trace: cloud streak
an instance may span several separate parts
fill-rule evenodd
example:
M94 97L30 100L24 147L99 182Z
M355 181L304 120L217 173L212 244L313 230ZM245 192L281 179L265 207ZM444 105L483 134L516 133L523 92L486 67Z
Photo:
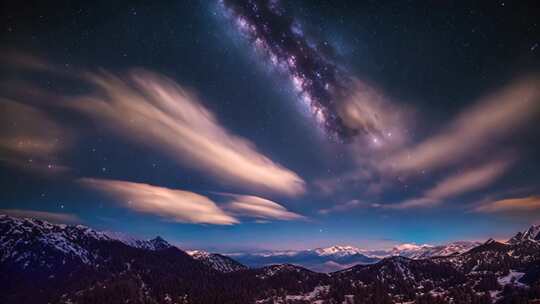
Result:
M290 170L274 162L259 152L251 142L233 134L223 127L209 110L192 94L171 80L146 71L139 71L122 78L106 73L88 75L88 79L97 87L99 94L80 97L74 105L75 108L91 116L121 135L140 143L163 151L182 164L199 170L212 176L222 183L228 183L245 189L278 193L291 196L302 194L305 190L303 179Z
M228 225L239 223L237 219L227 214L210 199L208 197L192 192L156 186L147 184L115 180L111 180L87 178L78 180L85 186L96 189L112 196L119 203L123 206L138 212L156 215L168 220L182 223L205 224Z
M232 200L225 206L226 210L238 216L246 216L260 219L275 220L283 220L287 221L305 219L305 217L299 214L290 211L281 205L270 200L255 196L247 195L237 195L231 194L228 196L232 196Z
M465 170L453 175L447 177L433 187L425 191L422 197L415 198L393 205L389 205L390 208L403 209L419 207L431 207L440 203L445 199L458 196L469 192L481 189L489 185L495 181L507 171L513 160L509 158L507 159L500 159L469 169Z
M369 205L364 202L357 200L351 200L344 203L336 205L330 208L321 209L317 212L320 214L326 215L327 214L339 212L343 212L351 210L362 207L369 207Z
M0 61L3 65L5 67L17 69L26 69L32 71L40 71L44 72L57 70L57 68L48 62L34 55L9 48L5 48L1 47L0 50Z
M45 169L54 171L65 168L58 163L58 154L63 151L71 140L69 132L55 122L45 113L38 108L15 101L10 99L0 98L0 159L10 164L31 169Z
M512 198L493 201L479 206L474 209L474 211L484 213L513 213L532 212L536 212L540 211L540 196L527 196L529 197L517 198Z
M350 93L347 98L340 102L337 107L337 112L342 119L345 126L353 130L357 130L361 135L359 143L363 148L368 147L376 151L390 151L403 145L407 140L406 132L409 121L412 115L412 111L391 101L372 86L371 86L354 78L350 86Z
M102 192L112 197L124 207L143 213L156 215L167 220L184 223L201 224L230 225L240 223L238 217L248 217L263 220L300 220L306 217L290 211L283 206L273 201L256 196L225 193L218 193L218 195L228 197L226 203L219 205L208 197L193 192L140 183L116 180L84 178L79 180L82 185Z
M498 160L462 172L448 177L426 192L426 196L441 199L458 195L487 186L499 177L509 168L511 161L509 160Z
M389 159L386 163L393 169L399 171L418 171L435 169L448 166L478 155L482 152L527 123L537 116L540 111L540 80L534 76L516 81L504 88L482 99L474 106L465 111L440 132L436 135L411 148L401 151Z

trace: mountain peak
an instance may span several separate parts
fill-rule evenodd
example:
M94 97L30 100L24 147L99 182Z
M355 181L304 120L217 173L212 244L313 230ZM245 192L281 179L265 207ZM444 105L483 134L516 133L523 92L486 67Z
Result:
M149 240L149 243L153 245L154 250L158 250L165 249L172 247L174 247L160 236L157 236L153 239Z
M106 231L105 233L110 239L122 242L126 245L137 248L141 249L152 250L159 250L168 248L175 247L166 241L166 240L159 236L156 236L155 238L147 240L142 239L136 236L120 232Z
M462 253L467 251L481 244L477 242L467 241L457 241L451 243L440 245L436 245L424 244L420 245L407 243L396 246L390 251L390 255L397 256L401 256L413 259L422 259L431 257L436 256L448 256Z
M527 230L523 232L519 232L513 237L507 242L511 244L516 244L525 241L540 241L540 225L531 225Z
M185 252L187 253L187 254L197 259L200 258L206 258L212 254L208 252L203 250L189 250Z
M202 250L192 250L190 251L186 251L186 253L195 259L216 270L220 272L226 273L241 270L249 268L229 257L220 254L212 253Z
M410 250L419 250L424 248L433 247L432 245L425 244L419 245L411 243L405 243L395 246L395 249L399 251Z
M347 245L334 245L334 246L323 248L318 248L313 250L318 254L323 256L328 255L342 255L340 256L350 255L361 254L362 250L356 247Z
M497 243L497 241L492 238L490 238L483 244L487 245L495 243Z

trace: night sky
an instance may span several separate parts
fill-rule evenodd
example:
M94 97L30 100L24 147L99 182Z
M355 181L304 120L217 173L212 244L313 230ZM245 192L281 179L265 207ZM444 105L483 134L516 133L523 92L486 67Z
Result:
M8 1L0 8L0 213L44 218L56 222L79 223L103 230L117 231L145 238L159 235L186 249L204 249L225 252L273 249L304 249L344 243L370 249L390 247L399 243L438 244L456 240L504 239L540 220L540 8L532 1L412 1L330 1L225 0L219 1L68 1L43 2Z

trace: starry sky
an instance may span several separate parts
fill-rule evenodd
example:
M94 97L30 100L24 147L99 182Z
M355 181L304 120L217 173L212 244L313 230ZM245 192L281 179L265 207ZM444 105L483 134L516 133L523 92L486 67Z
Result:
M7 1L0 10L0 213L43 218L54 222L75 223L146 238L159 235L186 249L203 249L225 252L312 248L345 243L367 249L386 248L402 243L437 244L458 240L504 239L540 220L540 10L530 1L441 1L288 1L266 0L166 1L97 1L91 2L58 1L53 5L45 2Z

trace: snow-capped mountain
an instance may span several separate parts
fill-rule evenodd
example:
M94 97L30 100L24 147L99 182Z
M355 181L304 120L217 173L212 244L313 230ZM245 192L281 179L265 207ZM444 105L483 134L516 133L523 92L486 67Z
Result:
M361 249L351 246L342 246L336 245L331 247L323 248L319 248L312 250L321 256L348 256L360 254L363 254L363 251Z
M508 241L508 243L513 244L517 244L521 242L527 241L531 241L540 242L540 225L534 225L530 227L530 228L523 232L519 232L513 237Z
M388 256L400 256L409 258L414 259L421 259L433 257L438 256L448 256L465 252L481 244L480 242L466 241L458 241L443 245L426 245L404 244L394 247L391 251Z
M163 298L168 298L178 303L184 303L188 294L191 302L202 303L216 303L215 298L217 294L208 295L208 289L217 290L221 288L232 289L232 286L224 286L222 273L193 258L183 251L169 244L161 238L129 244L126 239L119 240L106 234L84 226L59 225L36 219L16 218L4 215L0 215L0 298L1 303L170 303ZM230 303L234 303L235 294L224 294L221 298Z
M122 233L115 232L111 232L107 231L108 232L104 232L108 237L112 239L117 240L129 246L142 249L153 250L157 250L169 248L174 246L159 236L149 240L143 240L139 238Z
M74 259L86 264L99 263L102 258L97 249L91 249L101 242L119 242L133 248L154 251L162 250L175 247L159 236L149 240L143 240L122 233L112 232L99 232L82 225L75 226L54 224L37 219L18 218L0 215L0 261L6 261L11 259L25 267L36 265L45 265L49 268L54 268L53 257L58 256L62 259L62 263L66 263L66 259ZM190 251L190 256L219 271L228 272L248 268L228 257L217 254L212 254L201 251ZM36 249L47 252L49 261L42 259L34 253Z
M404 257L413 258L416 256L421 255L421 253L433 247L432 245L424 244L420 245L408 243L404 243L393 247L392 249L387 251L386 255L384 257L396 256L400 256Z
M239 253L228 255L231 257L250 267L260 267L277 264L292 264L301 266L309 269L313 271L324 272L331 272L347 268L357 264L368 264L378 262L378 258L365 256L360 249L352 246L332 246L325 248L319 248L307 250L291 251L281 251L257 253Z
M322 248L294 251L281 251L257 253L241 253L231 254L230 256L251 267L260 267L268 265L288 263L302 266L314 271L325 272L331 272L341 270L359 264L372 264L384 258L394 256L400 256L415 259L422 259L437 256L448 256L465 252L482 243L477 242L460 241L444 245L425 245L405 244L399 245L390 250L366 250L348 245L338 245Z
M26 267L36 265L54 267L53 261L55 256L60 256L63 264L68 260L80 261L85 264L98 263L100 258L97 247L100 242L108 242L119 241L131 247L150 250L158 250L173 247L160 237L145 241L132 238L120 238L109 233L97 231L82 225L70 225L54 224L37 219L11 217L4 215L0 215L0 262L12 259L18 263L22 263ZM38 250L48 253L47 259L43 259L34 253Z
M465 252L419 259L414 259L398 256L391 256L373 264L356 266L330 274L328 278L313 277L311 281L303 278L304 282L312 282L302 290L289 290L285 295L262 298L259 303L283 303L287 301L305 303L454 303L495 303L499 304L525 301L522 303L534 303L539 300L540 282L540 244L536 242L526 242L512 245L490 240ZM300 270L291 269L287 272L293 275ZM409 250L414 248L407 246Z
M11 217L4 215L0 215L0 262L11 261L21 265L25 268L31 266L45 266L49 268L54 267L55 259L60 256L64 264L68 261L90 264L94 262L97 258L90 245L100 241L109 241L110 239L106 234L95 231L85 226L79 225L75 226L59 225L53 224L36 219L22 219Z
M0 303L164 303L233 303L237 304L260 303L272 304L281 303L478 303L533 303L540 298L540 242L536 241L535 229L530 229L520 234L511 242L504 243L490 240L462 253L453 253L465 247L460 244L439 249L432 257L414 259L398 256L391 256L371 264L357 265L334 273L319 273L293 264L281 264L252 269L239 266L234 272L228 263L237 263L232 259L204 252L190 252L191 256L160 238L152 240L145 245L139 242L131 244L84 226L57 225L34 219L20 219L0 215ZM333 259L358 256L360 249L349 246L334 246L304 251L303 262L310 254L315 262L329 257ZM402 250L414 250L414 246L401 246ZM299 256L300 251L291 256Z
M247 266L240 263L229 257L220 254L210 253L205 251L199 250L192 251L186 251L189 255L193 257L193 258L202 262L206 265L211 267L214 269L224 273L247 269Z
M414 259L398 256L386 258L375 264L369 265L360 265L332 274L339 283L352 282L351 286L344 287L343 293L350 294L352 298L360 297L367 302L388 303L510 303L519 299L537 299L538 295L533 294L533 290L540 290L535 284L540 283L540 242L528 242L516 244L504 244L491 239L462 253L456 253L444 256L438 254L430 258ZM381 296L376 302L373 294L365 293L366 290L376 291ZM358 287L363 291L358 293ZM415 295L411 296L411 290Z

